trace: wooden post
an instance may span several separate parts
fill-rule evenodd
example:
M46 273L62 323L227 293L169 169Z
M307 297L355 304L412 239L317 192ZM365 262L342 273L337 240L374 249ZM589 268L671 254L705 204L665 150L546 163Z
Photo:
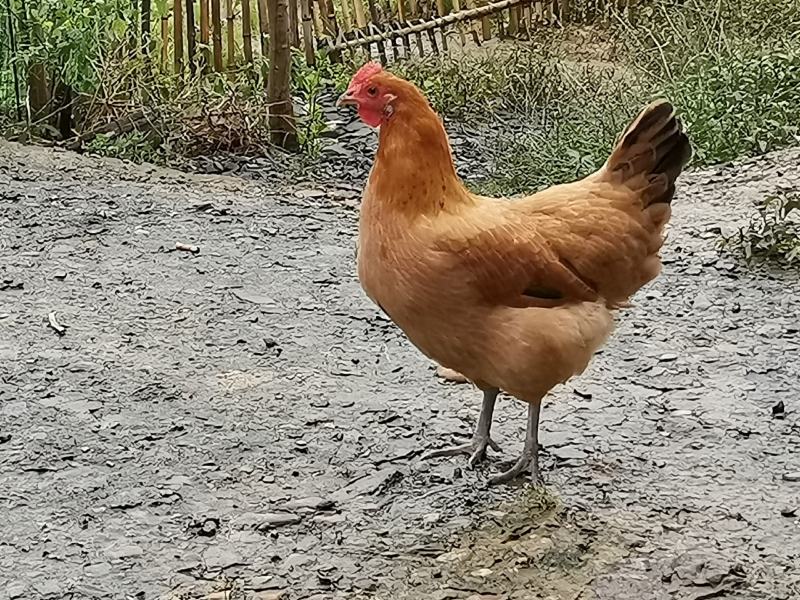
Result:
M375 0L368 0L368 3L370 15L373 26L376 31L380 31L379 23L380 23ZM379 56L381 63L385 65L388 62L386 52L384 41L382 39L375 44L377 44Z
M191 75L195 76L196 70L197 49L196 46L196 26L194 8L194 0L186 0L186 21L187 35L188 57L189 68Z
M270 68L267 93L269 106L269 116L270 138L273 143L286 148L297 146L296 125L290 93L291 49L289 38L288 0L269 0L267 4L268 8L270 45L269 58Z
M481 19L482 36L484 40L488 40L492 38L492 27L490 17L486 16ZM480 4L478 5L483 5L487 4L487 0L479 0Z
M446 6L444 0L436 0L437 12L439 17L444 17L447 13ZM448 49L448 44L444 28L442 28L441 31L442 44L442 48L446 53Z
M367 27L367 22L366 15L364 9L363 0L353 0L356 22L358 28L363 29Z
M392 15L393 13L391 5L391 0L385 0L385 15L388 16L388 22L381 24L382 28L391 30L395 24L392 21ZM395 36L391 36L391 42L393 57L395 61L398 60L400 56L399 49L400 40Z
M466 46L466 37L464 31L463 23L458 23L457 27L462 47ZM452 0L453 10L458 13L461 9L460 0Z
M140 33L141 37L140 43L141 47L141 52L143 56L149 56L151 49L151 0L142 0L141 11L141 29Z
M223 72L223 59L222 36L221 9L220 0L210 0L211 6L212 33L213 45L213 59L215 72Z
M288 4L289 12L290 36L290 42L293 47L300 48L300 39L298 15L298 0L289 0Z
M266 59L269 54L269 33L267 0L258 0L259 27L260 37L260 43L262 58Z
M352 21L350 4L350 0L342 0L340 1L342 17L340 24L340 28L347 32L351 30L353 25Z
M169 57L169 19L168 15L161 16L161 68L165 69L167 65Z
M181 74L183 67L183 13L182 0L174 0L173 10L174 26L174 70L176 74Z
M226 14L227 52L227 68L231 69L235 68L235 22L234 5L233 0L226 0Z
M206 74L211 64L210 35L209 4L209 0L200 0L199 8L200 10L200 28L199 37L202 47L201 71Z
M303 30L303 40L306 62L309 67L315 65L315 54L312 9L312 4L313 0L300 0L302 24Z
M517 36L519 29L519 24L517 8L516 6L509 9L509 22L507 31L509 36Z
M249 64L253 63L252 35L251 12L250 0L241 0L242 14L242 25L243 47L244 56L247 63Z

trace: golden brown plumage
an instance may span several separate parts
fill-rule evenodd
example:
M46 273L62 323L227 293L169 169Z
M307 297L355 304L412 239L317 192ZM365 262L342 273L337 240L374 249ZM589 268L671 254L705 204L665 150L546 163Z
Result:
M364 193L359 228L358 275L365 291L430 359L463 374L487 393L483 404L490 420L497 388L532 404L526 453L513 469L496 480L507 480L535 461L539 402L552 387L583 371L613 328L612 310L625 304L640 287L658 275L661 267L659 253L678 175L690 157L690 145L669 103L660 100L645 108L623 134L603 168L582 180L555 186L528 197L511 200L482 197L470 193L457 176L444 126L417 87L371 65L357 74L341 102L358 104L362 119L381 126L377 156ZM474 460L481 458L489 442L486 424L470 446Z

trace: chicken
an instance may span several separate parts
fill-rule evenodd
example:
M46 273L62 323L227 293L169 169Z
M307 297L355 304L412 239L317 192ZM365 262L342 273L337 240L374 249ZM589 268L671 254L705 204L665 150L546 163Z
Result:
M484 458L488 447L497 448L489 433L496 399L500 390L529 405L523 453L510 469L491 478L490 483L508 482L527 472L539 482L538 429L541 402L553 387L582 372L613 330L613 311L625 307L633 293L660 273L660 252L678 177L691 156L690 144L671 105L662 99L647 106L625 130L602 168L580 181L554 186L522 199L496 199L472 194L457 176L444 125L417 87L369 62L356 73L338 105L355 105L363 122L380 129L379 147L362 199L359 227L358 276L367 295L400 327L419 350L442 367L461 373L484 393L481 412L471 443L433 454L469 453L471 465Z

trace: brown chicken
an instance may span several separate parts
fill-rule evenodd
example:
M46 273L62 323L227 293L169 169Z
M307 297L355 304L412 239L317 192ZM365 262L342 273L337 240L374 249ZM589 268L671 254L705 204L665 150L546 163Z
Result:
M512 200L483 197L471 193L457 176L443 123L416 86L383 70L378 64L368 62L354 77L338 105L355 105L363 122L380 129L379 149L362 199L359 232L358 275L364 290L424 354L444 367L460 372L484 392L483 404L478 424L471 443L432 455L470 454L470 465L483 458L488 447L497 448L490 436L493 409L499 389L529 404L526 438L522 455L511 469L492 478L491 483L507 482L528 470L538 482L538 427L541 402L551 388L582 372L613 329L613 310L625 306L630 296L660 273L664 225L669 221L676 180L692 154L689 142L669 102L659 100L646 107L624 132L602 169L581 180L553 187L527 197Z

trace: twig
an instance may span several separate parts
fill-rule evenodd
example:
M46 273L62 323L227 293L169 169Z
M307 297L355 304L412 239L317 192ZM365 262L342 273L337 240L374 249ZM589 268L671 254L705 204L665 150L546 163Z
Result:
M50 312L48 315L48 323L49 327L53 329L59 336L64 336L66 332L66 328L58 322L57 317L55 312Z
M193 254L197 254L200 252L200 248L195 245L185 244L179 242L175 244L175 249L179 251L184 251L189 252Z

